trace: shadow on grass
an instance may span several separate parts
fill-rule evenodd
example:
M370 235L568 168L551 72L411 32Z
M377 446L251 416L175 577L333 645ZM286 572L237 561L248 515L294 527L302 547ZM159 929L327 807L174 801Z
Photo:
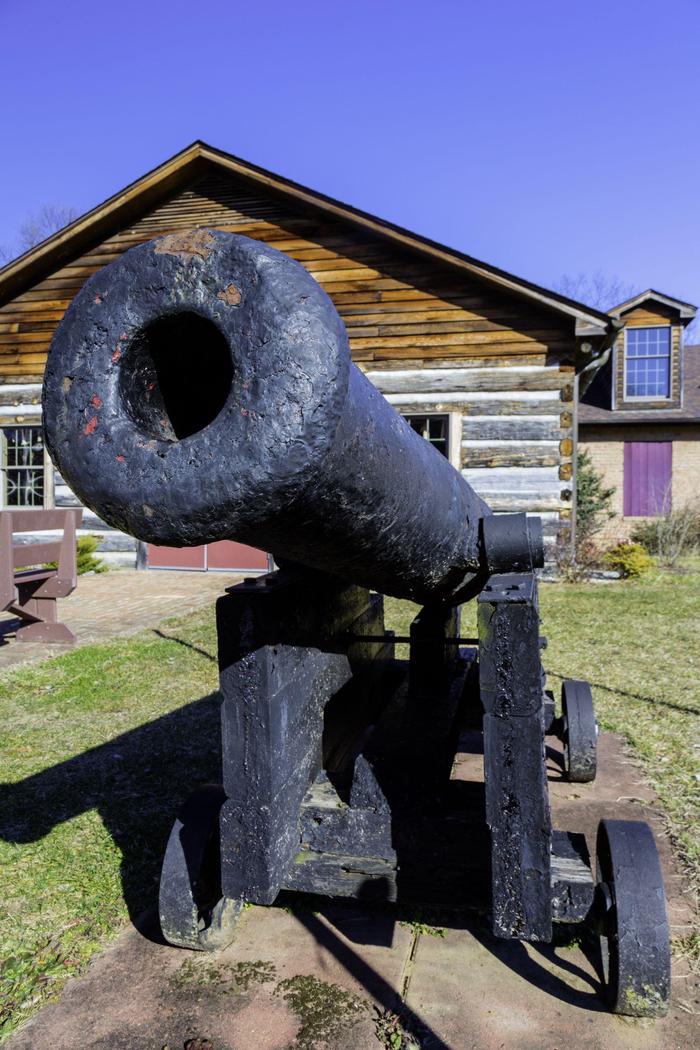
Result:
M173 635L166 633L159 629L153 629L152 633L164 640L174 642L182 646L203 656L213 663L217 663L217 657L206 650L202 648Z
M696 716L698 715L698 710L693 708L641 694L631 692L599 682L588 679L590 686L595 689L598 689L634 700L657 706L662 706L686 714ZM562 681L568 680L571 676L569 675L563 675L551 670L547 670L547 675Z
M121 873L124 897L132 921L157 901L159 874L167 839L179 807L192 790L202 782L221 782L220 695L215 692L17 783L0 785L0 837L9 842L30 843L42 839L57 825L95 808L122 854Z

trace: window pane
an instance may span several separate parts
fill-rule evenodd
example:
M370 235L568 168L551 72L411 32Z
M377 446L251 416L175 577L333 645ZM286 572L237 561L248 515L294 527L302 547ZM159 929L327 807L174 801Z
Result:
M448 457L448 424L449 416L443 415L419 416L409 415L404 417L411 427L444 455Z
M8 507L44 507L44 451L42 431L40 427L6 427L0 433L0 490L5 496L4 505Z
M670 355L670 327L642 329L628 329L626 335L626 349L629 357L666 356Z
M650 397L665 398L670 396L670 362L671 332L670 327L628 329L626 333L626 374L625 397Z

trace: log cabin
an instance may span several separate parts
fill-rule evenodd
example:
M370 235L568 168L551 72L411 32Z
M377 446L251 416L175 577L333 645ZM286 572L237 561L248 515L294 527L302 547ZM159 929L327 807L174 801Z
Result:
M413 427L442 452L497 512L523 511L542 516L548 545L570 541L574 510L574 451L578 378L591 375L615 337L616 322L607 315L197 141L0 270L0 507L76 507L77 499L50 463L43 445L40 404L42 375L53 332L85 280L133 244L190 227L211 227L258 238L301 262L332 299L346 324L353 360ZM184 551L143 546L108 526L87 509L81 531L98 536L103 559L113 564L200 569L265 569L266 555L227 541Z

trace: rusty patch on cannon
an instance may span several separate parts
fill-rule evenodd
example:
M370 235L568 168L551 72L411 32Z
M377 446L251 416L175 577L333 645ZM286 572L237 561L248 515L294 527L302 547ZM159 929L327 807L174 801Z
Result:
M241 300L241 292L232 282L228 287L218 293L217 298L232 306L235 306L239 304Z
M154 253L159 254L170 254L177 255L184 259L190 257L197 256L203 259L207 259L213 247L213 237L211 231L204 229L196 229L167 235L157 240L154 245Z

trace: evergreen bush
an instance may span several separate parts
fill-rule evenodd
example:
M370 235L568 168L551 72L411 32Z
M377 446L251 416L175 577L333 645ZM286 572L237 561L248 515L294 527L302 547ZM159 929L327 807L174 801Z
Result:
M606 487L602 475L593 466L588 451L579 448L577 455L576 492L576 548L583 550L593 537L614 515L611 509L612 497L616 491L614 487Z
M613 547L605 553L603 560L610 568L620 573L623 578L638 578L650 570L653 564L651 556L643 546L637 543L623 542Z

